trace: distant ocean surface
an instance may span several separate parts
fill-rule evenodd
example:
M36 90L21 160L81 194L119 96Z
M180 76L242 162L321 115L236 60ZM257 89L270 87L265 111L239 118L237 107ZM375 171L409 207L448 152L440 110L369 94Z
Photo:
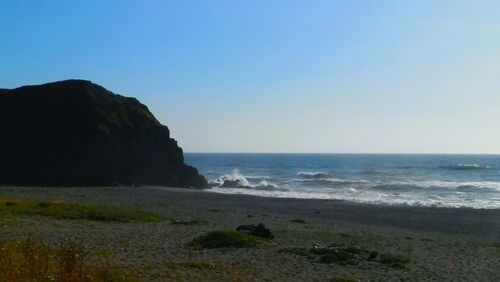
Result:
M210 191L219 193L244 194L268 197L316 199L335 199L366 203L396 205L485 208L490 209L500 208L500 155L419 155L307 154L219 154L185 153L186 162L196 167L209 181L211 186Z

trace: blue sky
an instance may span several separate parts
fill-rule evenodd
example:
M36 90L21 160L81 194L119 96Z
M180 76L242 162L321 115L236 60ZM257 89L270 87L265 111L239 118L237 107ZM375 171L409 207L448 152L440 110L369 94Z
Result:
M89 79L116 93L139 98L171 131L185 151L200 152L317 152L372 153L500 153L500 1L186 1L0 1L0 87L7 88L71 78Z

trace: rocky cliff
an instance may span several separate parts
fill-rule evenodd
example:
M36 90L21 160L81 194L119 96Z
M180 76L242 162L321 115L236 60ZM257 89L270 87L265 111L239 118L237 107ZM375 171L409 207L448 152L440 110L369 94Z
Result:
M69 80L33 86L26 86L14 89L0 89L0 185L61 186L83 186L128 185L140 184L185 187L204 187L208 183L194 168L183 163L183 151L171 137L167 127L160 124L148 109L136 99L115 94L98 85L82 80Z

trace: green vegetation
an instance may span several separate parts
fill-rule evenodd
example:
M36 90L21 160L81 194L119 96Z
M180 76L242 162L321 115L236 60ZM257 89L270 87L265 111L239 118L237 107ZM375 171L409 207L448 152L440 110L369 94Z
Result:
M71 243L65 244L54 250L42 243L31 238L21 241L6 241L0 242L0 281L22 282L27 281L44 281L70 282L119 281L140 281L139 277L132 277L129 273L125 274L119 269L106 262L99 263L99 266L92 266L87 264L86 259L87 254L81 246Z
M407 264L409 264L410 260L409 258L401 255L397 255L385 253L380 256L380 258L379 262L385 265L393 268L402 269L407 267Z
M213 231L201 236L194 239L188 245L191 247L199 249L210 248L234 248L249 247L256 246L262 243L262 239L258 237L247 235L236 231L230 230L222 230L220 231Z
M0 214L5 213L15 215L34 215L45 216L60 219L71 219L84 220L105 221L128 222L132 221L153 222L158 222L164 219L158 214L132 209L121 208L119 207L86 205L67 203L60 201L46 201L24 200L4 200L0 199Z
M292 220L291 221L291 222L296 223L303 224L307 224L308 222L306 220L302 219L294 219Z

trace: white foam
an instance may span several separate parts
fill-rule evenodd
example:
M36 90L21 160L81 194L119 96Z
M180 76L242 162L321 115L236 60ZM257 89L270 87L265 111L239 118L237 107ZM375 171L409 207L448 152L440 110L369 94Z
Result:
M266 191L250 189L232 188L212 188L207 191L228 194L243 194L263 197L282 198L315 199L343 200L362 203L386 205L424 206L425 207L448 207L459 208L464 207L480 209L496 209L500 208L500 199L496 198L486 199L478 199L476 198L467 200L456 197L440 197L438 196L430 197L423 195L394 195L390 193L375 193L368 191L351 190L341 193L331 193L296 191L281 191L277 190L273 191Z
M259 176L245 175L245 178L253 180L262 180L267 179L265 180L270 180L273 178L269 176Z
M271 178L266 176L246 176L235 168L231 174L221 176L211 182L213 188L208 190L212 192L232 194L243 194L266 197L314 199L321 199L344 200L356 202L376 204L439 207L461 207L495 209L500 208L500 198L496 196L500 191L500 182L487 181L467 182L436 180L410 180L406 181L393 179L385 180L343 179L334 178L330 175L323 172L299 172L298 175L302 177L282 181L276 184L271 182Z
M253 178L245 176L237 169L233 169L232 175L224 175L214 180L210 184L210 186L218 187L218 189L227 188L234 189L238 188L243 189L271 190L287 190L285 189L280 189L277 185L267 181L263 180L256 184L251 184L248 179L265 179L269 177L254 176Z
M325 178L331 176L329 173L321 172L298 172L297 175L302 177L311 178Z

